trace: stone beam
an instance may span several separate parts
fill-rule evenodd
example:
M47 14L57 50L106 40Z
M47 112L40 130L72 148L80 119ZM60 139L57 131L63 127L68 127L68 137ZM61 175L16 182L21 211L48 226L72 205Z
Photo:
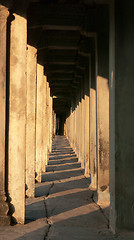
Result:
M29 27L37 27L41 25L42 26L52 25L69 26L80 26L81 24L82 19L85 12L85 10L82 6L78 5L72 5L74 4L62 5L59 4L55 5L50 5L42 4L38 3L40 4L32 4L29 10L29 24L28 22ZM31 13L32 11L32 15ZM62 18L62 22L61 20Z
M66 77L62 78L64 77L56 77L58 78L54 77L49 77L51 78L48 78L50 82L56 81L55 82L60 80L61 81L72 81L74 79L72 78Z
M68 73L62 73L56 72L58 73L50 73L48 76L48 77L53 78L64 78L62 79L66 78L64 79L69 78L73 78L73 74L71 73L66 72Z
M56 72L62 73L60 72L66 73L66 72L70 73L74 72L75 68L75 64L74 66L72 65L52 65L48 64L45 68L45 70L48 74L50 72L55 73L53 72L57 73Z

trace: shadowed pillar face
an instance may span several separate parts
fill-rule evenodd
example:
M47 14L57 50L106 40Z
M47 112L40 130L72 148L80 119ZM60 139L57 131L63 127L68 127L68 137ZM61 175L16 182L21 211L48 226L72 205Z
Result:
M6 29L7 24L8 10L7 8L1 5L0 6L0 107L1 105L0 110L0 211L0 225L2 225L9 224L9 220L7 216L8 208L8 207L5 202L6 201L5 192L5 131L6 121L5 117L6 107L6 35L7 27Z
M133 12L134 6L134 2L130 0L129 4L125 0L113 1L113 5L111 5L110 26L110 77L109 75L110 82L109 86L110 92L110 155L110 196L111 200L110 217L110 224L111 228L115 231L121 229L134 230L134 80L134 69L133 65L134 47L133 41L134 37L133 24L134 26L134 16Z

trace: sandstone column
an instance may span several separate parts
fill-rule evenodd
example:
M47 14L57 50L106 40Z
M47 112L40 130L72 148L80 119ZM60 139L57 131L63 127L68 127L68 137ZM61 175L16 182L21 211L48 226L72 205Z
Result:
M8 9L5 7L1 5L0 6L0 107L1 105L0 110L0 225L4 225L9 224L9 218L7 217L8 207L6 202L5 189L5 134L6 118L5 113L6 115L6 33L7 29L6 29L8 13Z
M96 189L96 183L97 185L96 180L97 180L96 177L96 91L92 86L90 89L90 171L91 179L91 183L90 187L93 187L91 188Z
M81 106L82 104L81 109L82 120L81 123L81 166L84 170L85 166L85 97L84 93L85 95L84 90L84 77L82 80L82 89L81 94L82 102Z
M46 82L46 122L47 126L46 133L46 137L47 141L46 139L47 143L47 157L46 166L48 164L49 156L49 138L50 134L49 136L50 132L50 123L49 118L50 120L49 109L49 103L50 105L49 99L50 101L49 96L49 84L50 83Z
M11 203L12 219L16 222L20 223L24 223L25 217L25 170L26 162L25 164L26 152L26 87L27 83L26 74L27 69L26 64L26 58L27 36L27 21L25 16L25 12L23 12L23 17L16 14L14 14L14 19L11 24L10 47L10 81L9 112L9 147L8 152L9 160L9 164L8 168L9 172L9 195Z
M100 7L98 14L98 23L97 56L97 60L98 64L97 73L96 83L97 105L97 161L98 177L97 175L98 182L97 191L98 195L97 197L98 203L100 202L101 203L105 202L109 203L110 199L109 190L109 79L109 29L109 25L107 20L108 16L108 8L103 7L105 8ZM105 18L102 18L102 15L105 15ZM105 38L105 44L103 44L104 40Z
M43 117L42 118L42 124L43 132L42 130L43 136L43 141L42 156L42 171L45 172L46 170L47 154L47 139L46 135L47 127L46 120L47 122L46 117L46 84L47 78L48 77L44 76L43 85L43 91L42 95L43 93L42 98L43 96L42 107L43 107L42 110Z
M35 118L36 98L36 84L37 64L37 50L33 47L29 45L27 47L27 111L26 130L26 193L27 197L34 197L35 193L35 170L36 152L36 125Z
M79 117L80 107L79 100L80 102L79 91L79 86L78 86L77 90L76 93L77 91L76 102L77 106L76 111L77 115L76 113L76 148L78 159L79 157L79 140L80 130L79 132L80 128L80 118Z
M91 74L90 91L90 148L89 146L90 152L90 173L91 181L90 188L94 189L95 191L97 188L97 174L96 151L96 63L95 65L96 59L95 61L96 57L95 50L94 48L92 55L91 53Z
M115 0L111 6L110 23L110 74L109 78L110 102L110 146L109 162L110 166L110 198L111 202L110 209L110 226L113 231L124 230L134 230L134 79L134 68L133 64L134 48L133 40L134 38L134 33L133 29L134 21L134 16L133 12L134 6L134 2L129 0L129 4L124 0Z
M53 99L50 95L50 146L49 151L51 154L52 150L52 143L53 133L52 135L53 131L52 133L53 125L52 117L53 103Z
M90 78L89 71L91 71L91 69L89 69L89 58L87 61L87 67L85 71L86 71L85 74L85 176L89 177L89 109L90 105L89 103L90 99L89 94L90 90L89 92L89 83L90 79L88 78Z
M56 113L54 111L54 137L56 134Z
M36 117L36 180L37 182L41 182L41 178L42 164L42 157L43 139L42 116L42 105L43 83L44 69L42 65L38 64L37 65L37 100Z
M82 162L82 81L81 79L80 86L80 98L79 113L80 122L79 137L79 161Z

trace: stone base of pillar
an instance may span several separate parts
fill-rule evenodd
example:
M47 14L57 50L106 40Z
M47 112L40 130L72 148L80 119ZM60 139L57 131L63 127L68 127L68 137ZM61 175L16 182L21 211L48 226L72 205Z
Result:
M95 202L99 205L104 204L110 205L110 196L109 187L107 188L106 189L102 191L103 190L99 189L98 190L94 192L94 197L93 198Z
M6 198L4 194L0 193L0 226L5 226L10 224L10 220L9 216L7 216L8 211L9 209L7 201L6 203Z
M5 226L10 225L10 220L8 216L0 216L0 226Z

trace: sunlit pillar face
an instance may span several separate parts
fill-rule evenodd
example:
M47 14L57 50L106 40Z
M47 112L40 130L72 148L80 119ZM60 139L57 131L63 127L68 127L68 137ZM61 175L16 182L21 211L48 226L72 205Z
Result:
M25 217L25 167L26 145L26 86L26 57L27 35L27 20L23 17L14 13L14 20L11 22L10 37L10 84L9 89L10 87L9 106L9 146L8 150L9 162L9 184L8 182L9 188L9 196L11 200L11 203L13 207L13 214L12 216L15 222L24 223Z
M44 73L44 69L42 65L38 64L37 65L37 99L36 116L36 180L39 182L41 182L41 177L42 161L43 143L42 138L43 140L43 136L42 119L43 115L42 113L42 109L43 89Z
M0 207L1 211L0 216L0 225L5 225L9 224L9 219L7 216L8 210L8 206L6 202L5 191L5 185L6 187L5 180L5 157L6 159L5 153L7 153L7 148L5 152L5 148L6 136L5 137L6 130L6 117L5 119L6 111L6 66L6 55L7 51L6 47L7 35L7 18L9 13L7 8L1 5L0 6L0 107L1 105L0 110Z
M36 99L36 82L37 62L37 49L29 45L27 47L27 95L26 114L26 183L27 187L26 194L29 197L34 197L35 193L35 170L36 150L36 123L35 119Z

